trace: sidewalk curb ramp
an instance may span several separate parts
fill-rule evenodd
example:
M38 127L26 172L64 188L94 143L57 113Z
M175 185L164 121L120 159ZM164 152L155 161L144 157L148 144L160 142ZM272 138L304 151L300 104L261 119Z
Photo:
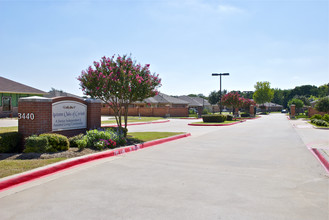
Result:
M310 151L320 163L324 168L327 173L329 174L329 162L320 152L317 148L313 148L309 143L307 146L307 147Z
M172 141L186 137L191 136L190 132L189 133L182 134L166 138L151 141L139 144L124 147L106 151L76 158L69 159L43 168L42 167L31 171L28 171L22 174L18 174L11 177L4 177L4 180L0 180L0 192L18 185L41 178L48 175L76 166L89 162L100 159L111 157L145 148Z

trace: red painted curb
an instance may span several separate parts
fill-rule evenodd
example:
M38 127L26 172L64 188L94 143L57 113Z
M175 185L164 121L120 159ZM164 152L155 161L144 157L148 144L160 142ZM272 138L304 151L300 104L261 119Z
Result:
M114 156L138 150L144 148L168 142L182 138L186 137L191 136L190 132L185 134L178 135L171 137L165 138L147 142L140 144L129 146L124 147L103 152L97 153L80 158L75 159L69 161L65 161L58 164L34 171L27 171L28 173L23 174L15 176L6 180L0 181L0 192L9 188L46 176L69 168L89 162L100 159Z
M187 124L190 126L228 126L233 125L244 122L247 120L243 120L241 121L240 121L228 124Z
M170 122L170 120L166 120L164 121L160 121L156 122L158 121L153 122L149 122L135 123L127 124L127 126L138 125L154 124L163 123ZM106 126L101 126L102 128L111 127L118 127L118 125L104 125Z
M308 147L308 148L311 152L318 160L320 163L324 168L329 175L329 162L325 159L327 158L324 158L322 154L315 148Z

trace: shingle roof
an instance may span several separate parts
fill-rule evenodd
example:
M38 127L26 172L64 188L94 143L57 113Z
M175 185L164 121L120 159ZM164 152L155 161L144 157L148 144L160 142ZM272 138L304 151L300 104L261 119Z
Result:
M199 107L204 106L210 106L210 103L208 102L209 101L200 97L196 97L184 96L178 96L178 98L188 102L190 107L201 106Z
M148 98L144 100L144 102L153 104L160 103L165 104L169 103L174 104L188 104L188 102L180 99L178 98L173 97L162 93L159 93L159 94L153 97Z
M69 93L58 90L52 90L46 95L44 96L50 98L62 96L67 97L73 97L82 99L82 97Z
M0 92L3 93L15 93L34 94L46 94L46 92L42 91L26 85L10 80L0 76Z

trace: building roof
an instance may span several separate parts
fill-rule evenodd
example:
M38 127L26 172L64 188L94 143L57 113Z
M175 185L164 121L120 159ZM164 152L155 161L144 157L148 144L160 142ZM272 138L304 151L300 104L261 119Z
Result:
M145 99L144 98L144 102L152 104L170 104L168 103L175 104L190 104L186 101L182 100L178 98L173 97L162 93L159 93L159 94L153 97L152 97Z
M178 96L178 98L188 102L190 107L196 107L207 106L211 106L211 104L206 99L199 97L182 96Z
M45 95L45 97L51 98L63 96L66 97L73 97L83 99L83 98L73 94L61 91L62 90L56 90L54 89L50 91L49 90L48 94Z
M10 80L0 76L0 92L3 93L30 94L41 94L43 95L47 93L43 91L42 91L26 85Z
M264 106L269 107L282 107L284 106L274 103L267 103L269 102L265 103L264 102Z

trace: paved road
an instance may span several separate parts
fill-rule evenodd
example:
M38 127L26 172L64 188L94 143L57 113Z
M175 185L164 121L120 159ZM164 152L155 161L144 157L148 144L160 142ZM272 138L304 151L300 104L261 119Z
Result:
M178 140L116 157L97 161L28 183L0 193L0 219L144 219L240 219L249 219L328 220L329 180L324 170L306 147L300 135L283 114L274 114L228 127L198 127L186 126L187 120L173 120L169 123L134 126L130 126L130 131L162 130L173 131L188 131L192 133L191 137Z

